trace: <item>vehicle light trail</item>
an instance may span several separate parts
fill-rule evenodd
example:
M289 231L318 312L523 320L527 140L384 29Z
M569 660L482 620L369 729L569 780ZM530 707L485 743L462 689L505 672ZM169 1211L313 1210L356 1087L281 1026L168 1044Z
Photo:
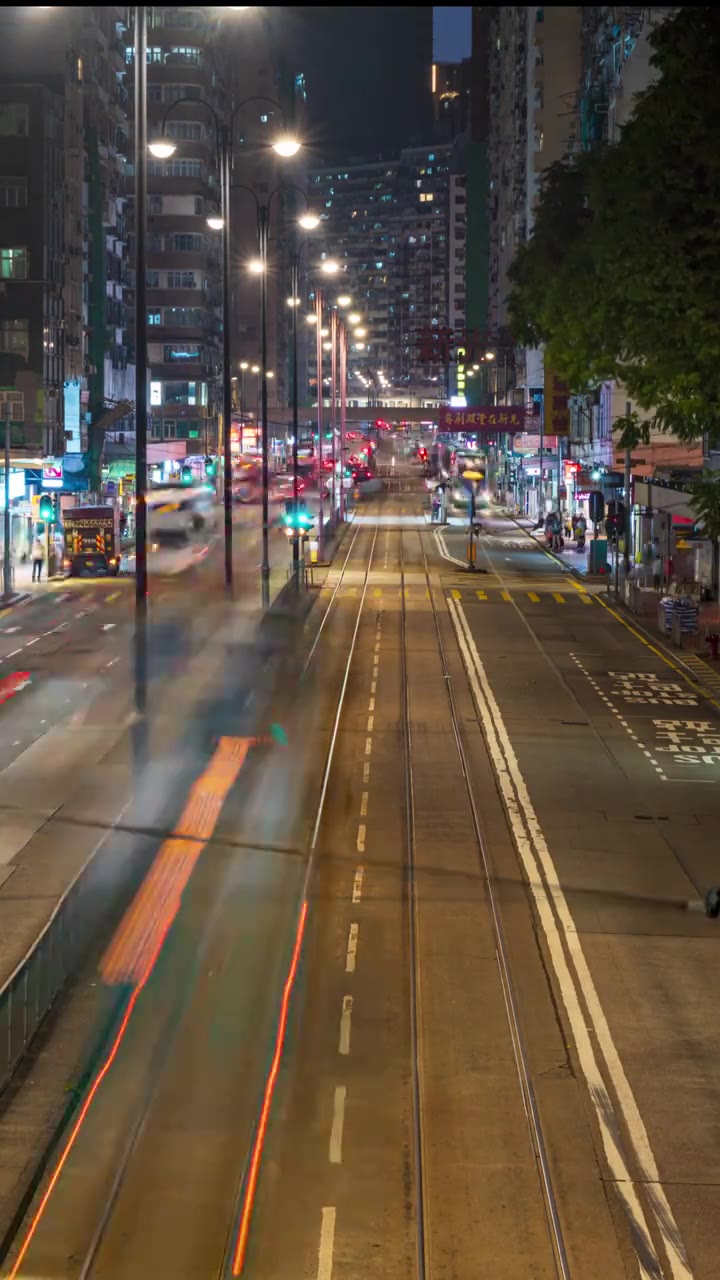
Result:
M297 973L307 919L308 903L306 898L303 903L298 923L292 957L283 992L273 1057L265 1088L257 1129L249 1163L232 1266L232 1277L240 1277L243 1267L259 1172L273 1096L282 1057L287 1027L289 1004Z
M70 1155L98 1090L118 1054L137 1001L151 974L179 909L183 890L201 853L212 835L224 802L242 767L253 739L223 737L212 758L191 789L190 796L173 835L184 839L170 837L162 846L149 873L119 927L101 965L105 981L133 983L127 1006L107 1058L95 1077L27 1232L7 1280L16 1280L51 1196Z

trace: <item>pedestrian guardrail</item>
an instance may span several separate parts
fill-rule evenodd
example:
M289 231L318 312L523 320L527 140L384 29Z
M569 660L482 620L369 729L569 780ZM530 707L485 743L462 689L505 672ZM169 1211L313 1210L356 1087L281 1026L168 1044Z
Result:
M113 859L108 843L102 842L85 863L63 895L43 929L22 961L0 991L0 1089L6 1085L44 1019L67 982L87 958L113 912L125 903L126 891L135 887L136 874L141 863L143 867L148 855L138 852L126 859Z

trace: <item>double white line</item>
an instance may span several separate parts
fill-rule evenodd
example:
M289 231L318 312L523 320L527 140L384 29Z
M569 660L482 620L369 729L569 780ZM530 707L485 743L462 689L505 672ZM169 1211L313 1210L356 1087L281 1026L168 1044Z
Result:
M449 598L447 603L514 838L546 942L601 1135L608 1166L629 1221L642 1280L694 1280L679 1230L663 1188L648 1134L614 1042L560 882L496 700L461 605ZM621 1119L631 1140L632 1151L666 1255L669 1271L664 1269L650 1232L645 1210L635 1188L636 1175L632 1172L623 1141ZM591 1029L617 1102L606 1085L590 1033Z

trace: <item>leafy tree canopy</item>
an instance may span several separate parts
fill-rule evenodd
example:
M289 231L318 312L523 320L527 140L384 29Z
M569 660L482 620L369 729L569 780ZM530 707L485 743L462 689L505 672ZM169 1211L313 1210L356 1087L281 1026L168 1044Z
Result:
M551 365L578 391L605 378L618 378L658 427L690 441L707 432L712 441L720 441L720 152L720 94L716 91L720 58L720 10L690 5L652 31L652 62L661 78L636 99L636 107L616 146L599 148L549 168L545 177L532 236L518 254L511 270L510 318L514 339L527 344L546 344Z

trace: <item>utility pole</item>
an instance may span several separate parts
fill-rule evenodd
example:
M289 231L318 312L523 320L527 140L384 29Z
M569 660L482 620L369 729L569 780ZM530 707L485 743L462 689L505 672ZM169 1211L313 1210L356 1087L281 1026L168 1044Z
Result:
M10 540L11 536L10 491L10 441L12 408L9 393L6 393L5 412L4 469L4 546L3 569L3 596L5 604L10 603L12 596L12 572Z
M136 519L135 640L134 654L135 710L141 724L146 712L147 702L147 512L146 498L147 478L147 334L146 267L147 171L147 51L146 6L135 6L134 31L135 112L134 129L136 281L135 285L135 408L136 446ZM141 766L144 758L146 742L145 734L141 732Z

